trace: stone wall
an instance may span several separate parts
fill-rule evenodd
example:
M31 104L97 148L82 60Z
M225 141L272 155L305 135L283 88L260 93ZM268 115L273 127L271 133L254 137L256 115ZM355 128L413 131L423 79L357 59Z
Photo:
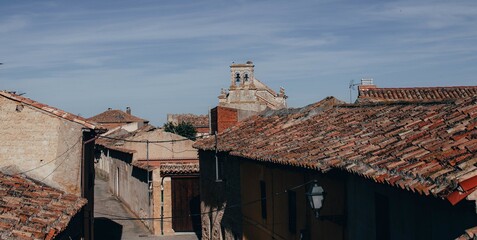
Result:
M21 105L15 101L0 97L0 121L2 125L0 129L0 170L10 174L23 173L33 179L44 182L48 185L72 194L81 195L81 175L82 125L58 117L51 114L27 105Z

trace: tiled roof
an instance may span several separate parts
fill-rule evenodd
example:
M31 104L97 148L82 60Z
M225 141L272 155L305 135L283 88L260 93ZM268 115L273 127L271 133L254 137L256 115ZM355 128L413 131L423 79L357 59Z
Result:
M168 114L168 121L170 121L176 124L183 122L187 123L191 123L194 127L208 127L209 125L209 119L208 115L204 115L186 114Z
M44 239L48 236L50 239L65 230L73 216L87 203L86 199L81 198L41 184L19 176L11 176L0 173L0 239Z
M454 204L475 190L475 181L466 181L477 174L477 98L462 99L454 102L428 103L394 103L337 105L328 109L322 107L331 100L325 100L297 111L287 112L283 110L277 114L260 115L250 118L218 135L218 149L233 155L260 161L264 161L316 170L324 172L333 169L341 169L379 182L422 194L443 197L453 196L449 200ZM214 150L214 137L197 142L194 146L199 149ZM461 182L461 192L456 190Z
M199 167L199 163L166 163L160 165L160 172L163 174L186 174L199 173L200 168Z
M0 91L0 96L2 96L25 105L27 105L54 115L61 118L80 124L88 128L93 129L99 129L102 128L84 118L64 111L32 100L28 98L20 96L10 92L4 91Z
M159 168L160 164L159 165L150 163L149 162L149 165L147 161L134 161L133 160L132 165L141 169L147 170L151 170L151 171L156 169Z
M122 123L143 122L145 123L150 122L149 121L129 114L123 111L119 110L108 110L104 112L89 118L87 119L90 121L99 123L103 124L108 123Z
M477 96L477 86L464 86L442 87L429 87L407 88L381 88L361 86L360 85L358 93L358 102L369 102L392 101L429 101L452 100Z

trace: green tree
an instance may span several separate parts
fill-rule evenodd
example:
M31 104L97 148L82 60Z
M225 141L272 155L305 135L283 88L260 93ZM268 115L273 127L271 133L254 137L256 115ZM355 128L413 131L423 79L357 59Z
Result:
M169 122L164 124L164 131L174 133L182 136L187 138L191 140L195 140L196 138L197 131L195 127L190 123L188 122L182 122L177 125L171 122Z

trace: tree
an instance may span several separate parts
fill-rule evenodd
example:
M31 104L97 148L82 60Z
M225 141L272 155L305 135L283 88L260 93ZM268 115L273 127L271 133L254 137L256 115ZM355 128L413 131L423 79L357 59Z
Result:
M195 127L189 122L182 122L177 125L171 122L169 122L164 124L164 131L174 133L182 136L187 138L191 140L195 140L196 138L197 131Z

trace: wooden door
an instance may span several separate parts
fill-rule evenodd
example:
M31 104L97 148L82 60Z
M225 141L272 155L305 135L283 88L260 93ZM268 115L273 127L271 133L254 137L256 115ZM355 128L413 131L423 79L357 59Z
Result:
M200 232L200 200L199 177L172 177L172 215L173 219L172 222L173 228L175 232Z

